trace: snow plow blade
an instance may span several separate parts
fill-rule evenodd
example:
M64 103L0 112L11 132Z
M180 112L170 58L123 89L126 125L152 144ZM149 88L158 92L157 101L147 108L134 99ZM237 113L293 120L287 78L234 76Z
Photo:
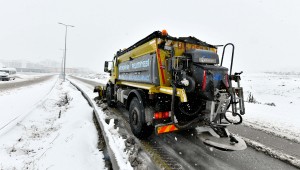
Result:
M97 92L99 96L100 99L103 99L105 92L105 91L104 87L100 86L97 86L95 87L93 92L96 93Z
M206 145L220 150L227 151L235 151L244 150L248 147L247 146L245 142L242 138L239 137L234 135L226 137L217 137L213 136L209 133L207 132L202 133L198 134L199 139Z

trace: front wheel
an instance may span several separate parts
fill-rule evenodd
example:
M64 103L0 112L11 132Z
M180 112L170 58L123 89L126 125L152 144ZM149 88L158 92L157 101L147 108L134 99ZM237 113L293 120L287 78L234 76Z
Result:
M129 110L129 121L131 128L132 132L137 138L144 139L148 137L152 134L154 128L152 126L148 126L145 121L145 109L142 103L137 99L139 98L135 97L131 100Z
M107 103L109 107L114 107L115 106L115 102L113 100L113 92L112 94L113 90L113 87L111 86L107 86L106 93L106 97Z

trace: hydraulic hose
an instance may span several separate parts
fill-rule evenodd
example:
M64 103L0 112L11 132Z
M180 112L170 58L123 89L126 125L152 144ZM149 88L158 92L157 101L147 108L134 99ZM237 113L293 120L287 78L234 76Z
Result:
M227 121L232 124L236 125L241 124L243 120L241 115L237 113L236 112L236 116L240 117L239 118L239 121L238 122L234 122L230 120L226 117L226 113L225 112L224 117L226 120Z
M179 108L180 111L186 115L191 116L193 116L197 114L198 112L199 114L199 112L202 108L201 104L197 109L196 111L190 113L186 111L180 107ZM184 104L180 102L179 104L180 106Z
M176 89L176 87L172 81L171 84L173 88L172 98L171 105L171 119L173 123L175 123L174 118L175 101ZM177 122L175 125L176 127L180 129L186 128L199 121L200 119L200 117L198 117L189 122L183 125L179 125Z

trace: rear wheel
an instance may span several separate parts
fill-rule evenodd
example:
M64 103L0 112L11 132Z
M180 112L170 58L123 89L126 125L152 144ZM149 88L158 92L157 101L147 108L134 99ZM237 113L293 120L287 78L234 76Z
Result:
M147 125L145 121L145 109L142 103L137 99L139 98L135 97L131 100L129 110L129 121L131 128L132 131L135 136L141 139L144 139L148 137L152 134L153 130L153 127L151 126L147 126Z

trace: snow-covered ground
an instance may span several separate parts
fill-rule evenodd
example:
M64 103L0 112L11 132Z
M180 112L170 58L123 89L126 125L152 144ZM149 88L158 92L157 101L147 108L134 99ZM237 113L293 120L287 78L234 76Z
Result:
M10 114L29 113L24 119L16 120L12 122L18 121L17 125L8 129L2 129L0 137L0 169L105 169L104 158L103 153L97 149L98 135L92 119L92 114L93 110L82 96L81 93L67 82L62 83L60 80L52 79L43 83L9 91L0 93L1 107L6 106L5 110L1 110L0 119L2 124L7 122L11 118Z
M243 74L241 83L244 88L244 96L246 101L249 97L249 94L253 95L255 103L245 103L246 110L246 114L244 116L245 124L251 126L271 132L280 136L295 140L300 142L300 113L298 107L300 104L300 75L298 74L261 73L251 74Z

